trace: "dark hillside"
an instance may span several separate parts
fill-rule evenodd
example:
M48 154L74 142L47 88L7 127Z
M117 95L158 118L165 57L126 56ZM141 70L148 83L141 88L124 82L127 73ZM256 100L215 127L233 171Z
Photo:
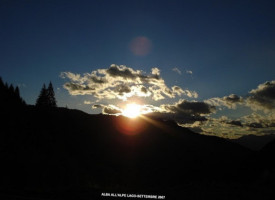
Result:
M242 162L242 158L248 155L250 151L238 145L219 138L199 135L185 128L178 127L176 124L148 118L129 119L124 117L120 117L101 115L89 115L81 111L62 108L37 108L30 105L19 110L1 113L4 117L1 134L1 157L4 169L1 173L2 178L0 183L2 188L24 188L30 190L56 190L72 188L109 188L136 189L145 190L157 188L168 188L194 181L234 181L239 180L241 167L235 164Z
M260 152L259 151L260 158L262 161L262 162L266 168L267 172L268 170L272 175L275 180L275 164L274 160L275 150L275 140L273 140L270 142L262 148Z
M252 150L253 150L257 151L261 149L267 144L271 141L275 139L275 135L273 134L271 134L269 135L258 136L254 135L246 135L241 137L237 139L233 139L229 140L231 141L246 147Z

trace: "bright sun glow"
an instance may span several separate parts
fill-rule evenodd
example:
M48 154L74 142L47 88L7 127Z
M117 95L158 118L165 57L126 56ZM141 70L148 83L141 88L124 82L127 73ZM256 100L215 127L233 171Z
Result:
M141 106L137 104L133 103L131 104L127 104L125 109L124 109L122 114L127 117L131 118L135 118L141 114Z

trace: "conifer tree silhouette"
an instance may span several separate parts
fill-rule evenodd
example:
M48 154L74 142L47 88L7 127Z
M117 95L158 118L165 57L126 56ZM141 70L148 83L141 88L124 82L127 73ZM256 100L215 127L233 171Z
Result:
M38 97L36 101L36 106L39 107L46 107L47 105L47 91L46 86L44 83L43 86Z
M14 92L16 97L19 98L20 98L20 92L18 87L17 85Z
M1 96L0 100L0 104L10 108L12 107L16 107L24 105L26 105L25 101L20 97L20 93L19 88L17 85L15 89L12 83L10 86L6 81L5 85L1 77L0 78L0 96Z
M15 91L13 85L11 84L9 88L9 92L11 96L13 95Z
M43 86L37 99L36 104L37 107L57 107L55 96L54 90L51 82L50 82L48 87L47 89L45 84L43 84Z
M14 95L17 100L18 103L26 105L24 104L26 104L24 100L20 97L20 91L18 86L17 85L14 91Z
M52 83L50 81L47 91L47 95L48 99L47 97L48 102L48 106L52 107L56 107L57 105L55 97L55 95Z
M5 86L3 81L1 76L0 78L0 88L1 90L4 89Z

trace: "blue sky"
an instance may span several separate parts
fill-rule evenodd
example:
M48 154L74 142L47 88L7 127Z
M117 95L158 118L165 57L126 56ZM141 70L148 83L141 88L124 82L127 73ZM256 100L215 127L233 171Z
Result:
M36 99L43 84L52 81L55 88L58 105L80 109L90 113L98 113L98 109L91 109L91 104L84 104L84 100L94 102L98 99L91 95L71 95L68 89L63 88L65 83L73 80L60 78L61 72L69 72L82 75L100 69L108 69L113 64L125 66L134 70L141 70L149 76L153 67L160 69L160 75L170 90L175 84L184 90L193 91L199 94L197 98L177 95L172 98L166 96L163 100L157 101L147 98L141 98L143 103L150 104L157 106L168 104L174 105L184 99L191 101L206 101L215 97L220 98L234 94L246 99L251 90L268 81L275 80L275 18L273 1L142 1L104 1L8 0L0 0L0 75L4 81L20 86L21 94L28 104L34 104ZM273 115L273 106L269 108L268 115L266 110L253 110L251 106L239 105L237 109L229 109L225 106L215 105L217 109L212 115L216 119L223 116L240 120L241 116L258 113L262 116ZM130 48L132 40L139 37L147 38L151 45L146 55L136 55ZM104 105L121 103L120 99L102 99L96 103Z

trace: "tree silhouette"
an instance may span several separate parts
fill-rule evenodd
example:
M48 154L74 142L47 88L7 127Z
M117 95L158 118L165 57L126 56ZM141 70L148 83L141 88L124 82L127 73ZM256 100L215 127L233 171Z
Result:
M37 107L57 107L55 96L55 95L52 83L50 82L48 87L47 89L45 84L43 84L43 86L37 99L36 104Z
M20 92L18 86L16 86L15 91L14 90L15 95L17 98L20 97Z
M52 107L56 107L57 106L55 96L54 90L51 82L50 82L47 90L48 102L48 106Z
M43 86L38 97L36 101L36 106L39 107L46 107L47 105L47 90L45 84L43 84Z
M1 105L3 105L10 108L10 109L14 107L23 106L21 105L26 105L25 101L20 97L20 92L18 86L16 86L15 90L13 84L9 85L6 81L5 85L0 76L0 97L1 95L0 101Z
M9 88L9 92L11 96L12 95L13 96L15 92L13 85L11 84Z

